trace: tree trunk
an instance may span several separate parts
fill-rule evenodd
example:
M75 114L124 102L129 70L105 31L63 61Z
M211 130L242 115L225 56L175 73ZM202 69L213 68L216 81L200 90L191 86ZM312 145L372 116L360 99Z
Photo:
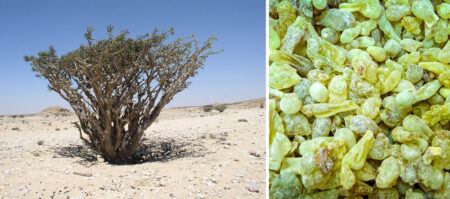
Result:
M105 106L109 108L100 109L98 116L81 112L75 105L73 107L77 114L81 125L77 125L80 131L80 138L89 145L103 157L108 162L115 164L128 163L133 156L138 150L140 141L146 129L156 120L162 109L168 102L171 98L164 95L153 109L143 117L141 117L139 112L127 117L131 119L123 119L116 113L120 111L110 109L111 105ZM89 138L85 139L82 134L83 131ZM124 126L128 124L128 128L126 131Z
M110 128L111 130L109 133L104 130L99 131L88 127L93 127L90 125L82 124L80 130L80 135L82 140L89 145L103 157L107 162L115 164L122 164L128 162L138 150L140 140L143 135L143 128L131 128L127 130L119 128ZM84 139L81 133L81 129L85 134L89 135L89 139ZM89 122L91 125L94 121L90 121L82 120L82 122Z
M140 141L143 133L138 130L133 132L128 131L126 132L115 132L115 135L103 140L102 144L100 153L104 159L108 162L115 164L120 164L129 162L129 161L138 150ZM132 135L126 140L119 140L120 143L114 143L113 137L118 136L123 134L128 134Z

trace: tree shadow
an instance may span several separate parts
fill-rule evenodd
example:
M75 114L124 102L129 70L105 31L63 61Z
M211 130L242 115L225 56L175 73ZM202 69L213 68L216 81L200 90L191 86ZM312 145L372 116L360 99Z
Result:
M82 159L77 161L76 162L81 164L85 166L89 166L97 163L98 159L97 157L97 153L93 150L87 145L83 144L84 145L78 144L71 144L70 146L60 147L52 147L52 150L58 155L52 157L56 158L75 158L77 157Z
M204 148L202 143L194 140L168 139L149 139L146 138L142 139L138 150L135 155L128 160L126 164L137 164L147 162L152 162L159 161L163 162L176 159L190 157L203 157L206 153L206 148Z
M164 162L176 159L190 157L202 157L208 153L202 142L197 140L165 138L156 138L151 140L144 137L141 141L138 151L132 156L120 164L121 165L139 164L149 162L156 162L154 161ZM72 158L80 158L82 159L76 162L86 166L90 166L98 163L98 158L99 154L88 146L79 144L77 145L74 144L66 147L54 147L53 149L59 157Z

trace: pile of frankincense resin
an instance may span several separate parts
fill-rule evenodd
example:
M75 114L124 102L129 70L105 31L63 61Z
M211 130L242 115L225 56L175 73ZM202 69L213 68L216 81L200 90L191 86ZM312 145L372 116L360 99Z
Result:
M450 31L450 0L269 0L269 7L269 168L270 198L322 198L326 199L349 198L387 198L431 198L450 199L450 43L447 38Z

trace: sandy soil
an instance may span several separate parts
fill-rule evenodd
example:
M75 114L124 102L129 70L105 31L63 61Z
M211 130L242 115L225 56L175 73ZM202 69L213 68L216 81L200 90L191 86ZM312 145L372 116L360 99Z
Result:
M77 120L72 113L62 112L55 106L38 114L28 115L0 116L0 198L265 198L265 111L261 106L263 99L227 105L227 109L221 113L217 111L203 112L200 107L192 107L174 108L163 111L157 122L146 130L141 152L149 156L151 160L140 164L114 165L105 162L83 144L79 138L78 130L70 123Z

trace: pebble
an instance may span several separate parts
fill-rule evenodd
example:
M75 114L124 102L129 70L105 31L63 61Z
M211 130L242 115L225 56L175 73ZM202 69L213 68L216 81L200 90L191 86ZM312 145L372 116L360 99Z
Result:
M85 173L77 172L73 172L73 174L82 176L87 177L92 177L92 174L90 173Z
M258 185L254 182L252 182L246 187L248 191L256 193L259 193Z

